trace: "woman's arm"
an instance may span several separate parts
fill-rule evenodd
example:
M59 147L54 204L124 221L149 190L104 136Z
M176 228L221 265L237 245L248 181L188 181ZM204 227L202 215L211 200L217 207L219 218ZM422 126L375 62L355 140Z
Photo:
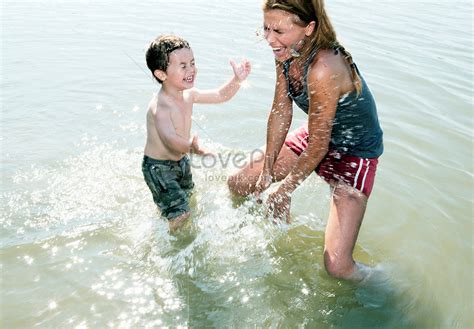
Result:
M273 166L277 158L288 132L291 125L293 113L292 110L292 101L288 95L287 82L284 75L282 66L279 62L276 66L276 75L277 73L274 98L271 111L268 118L265 159L264 170L272 174L273 170Z
M321 161L328 151L332 128L332 124L336 113L337 105L340 95L340 82L336 73L332 68L323 61L318 61L312 68L308 77L309 101L308 124L308 146L301 154L294 168L284 180L280 188L288 193L292 193L296 188L302 182L307 178Z
M313 171L321 161L328 151L332 128L332 124L335 116L337 105L340 95L340 80L337 73L329 64L323 61L319 61L314 64L308 76L308 92L309 98L308 129L309 135L307 147L299 157L295 166L283 181L277 190L269 196L267 203L274 218L286 219L289 223L289 213L291 201L290 195Z
M268 117L266 145L264 163L263 169L259 179L256 185L256 189L255 193L258 195L272 183L273 167L277 159L291 125L293 112L292 111L292 101L288 95L287 82L284 75L282 64L277 62L276 65L276 81L274 99L272 104L272 108Z

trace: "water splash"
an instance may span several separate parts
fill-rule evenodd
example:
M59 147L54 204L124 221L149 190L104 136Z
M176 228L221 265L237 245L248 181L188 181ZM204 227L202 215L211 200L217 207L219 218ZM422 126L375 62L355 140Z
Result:
M142 149L126 149L117 144L98 143L93 137L83 140L87 150L50 168L35 167L17 173L13 179L17 189L3 195L7 210L0 229L7 235L4 245L11 257L3 263L13 268L20 268L19 263L28 265L35 274L32 280L40 288L29 297L35 303L41 303L42 297L51 286L59 285L63 288L47 301L42 312L37 315L35 323L40 323L54 312L48 323L72 322L75 326L101 324L118 327L191 326L196 323L209 326L236 325L245 316L248 325L262 321L253 310L265 308L278 323L286 323L279 315L286 306L302 315L306 309L320 310L318 317L334 317L339 306L325 307L319 304L324 298L315 303L314 298L332 290L317 281L322 255L324 217L330 194L324 194L325 184L312 177L293 196L293 204L314 209L314 213L299 212L297 208L293 209L293 224L276 225L264 217L264 209L251 198L235 202L227 188L225 178L236 168L231 161L217 161L211 166L202 166L202 161L192 167L196 186L191 202L193 213L188 224L176 234L169 235L166 221L160 218L141 174ZM82 312L82 317L68 317L69 305L77 297L89 303L87 312ZM207 144L225 158L239 152L208 141ZM213 322L202 316L212 309L219 309ZM315 207L312 195L319 195L320 205ZM286 303L275 303L274 297Z

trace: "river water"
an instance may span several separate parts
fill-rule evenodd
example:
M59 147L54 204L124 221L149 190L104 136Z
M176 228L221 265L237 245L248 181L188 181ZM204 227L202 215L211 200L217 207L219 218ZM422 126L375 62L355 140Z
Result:
M385 140L385 152L380 161L377 177L355 252L355 258L383 270L386 277L383 285L364 287L330 278L324 270L322 252L329 197L327 185L317 177L310 177L293 195L291 226L269 224L253 200L231 200L224 179L241 164L241 157L264 144L266 120L273 95L274 69L272 51L254 32L263 24L259 1L148 0L142 1L5 1L1 3L1 256L1 326L5 328L256 328L474 328L473 307L473 6L471 1L328 1L328 8L342 43L349 49L375 95ZM254 68L247 84L230 103L195 107L193 129L205 144L221 155L215 162L193 158L195 186L192 223L176 235L169 235L166 223L159 219L140 169L144 141L146 104L158 87L149 76L144 60L144 50L149 40L162 33L175 33L189 40L199 69L196 87L214 88L231 77L229 59L250 58ZM295 127L305 121L304 113L295 109Z

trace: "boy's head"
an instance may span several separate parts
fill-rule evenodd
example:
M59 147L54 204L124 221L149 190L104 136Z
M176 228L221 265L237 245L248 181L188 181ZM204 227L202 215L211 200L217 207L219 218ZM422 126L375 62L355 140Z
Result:
M176 50L184 48L190 49L189 43L185 40L177 36L171 35L161 35L151 42L146 52L146 59L147 65L150 70L159 83L163 83L163 81L155 71L158 70L164 72L167 70L170 59L169 57L170 53Z

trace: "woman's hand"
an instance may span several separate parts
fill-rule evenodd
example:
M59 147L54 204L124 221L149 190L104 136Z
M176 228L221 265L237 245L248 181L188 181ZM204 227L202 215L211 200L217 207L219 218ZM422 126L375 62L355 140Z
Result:
M246 60L248 59L243 59L243 61L239 64L232 60L231 59L230 64L232 67L235 77L241 82L246 79L248 75L249 75L251 70L251 66L250 61Z
M291 194L283 189L279 187L276 191L270 194L266 202L268 209L267 216L271 216L274 222L278 220L284 220L288 223L290 223Z
M254 195L257 197L257 203L262 203L262 201L260 198L261 193L267 189L271 184L273 180L272 175L267 172L263 171L262 171L256 183Z

